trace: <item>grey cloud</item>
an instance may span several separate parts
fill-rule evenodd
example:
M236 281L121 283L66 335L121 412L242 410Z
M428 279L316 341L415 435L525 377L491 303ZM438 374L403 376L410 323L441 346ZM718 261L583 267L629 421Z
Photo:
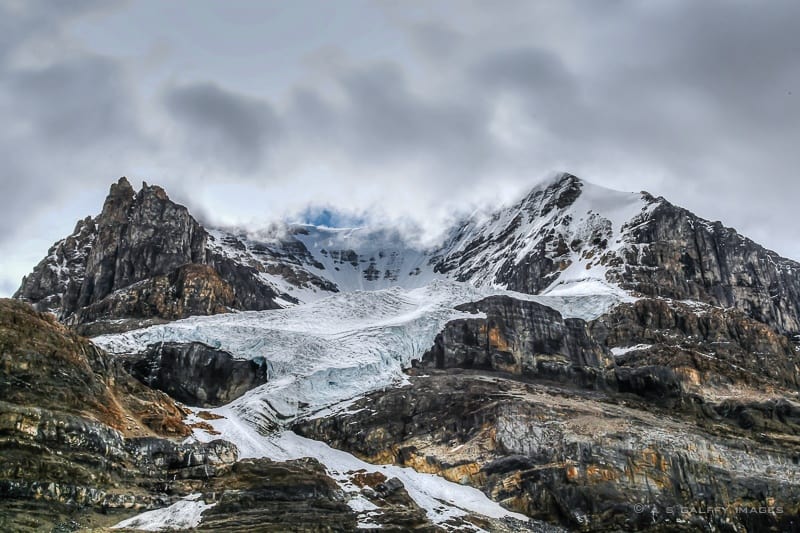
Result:
M420 52L424 55L441 61L445 61L450 59L462 43L463 36L457 29L449 27L440 22L428 21L413 24L410 29L414 45L419 48Z
M510 49L502 49L487 55L477 62L471 69L472 81L489 87L512 88L518 90L530 91L536 93L540 91L551 93L574 90L576 80L568 71L563 61L554 53L548 50L536 47L521 47Z
M342 80L348 96L347 113L344 117L365 156L380 154L389 157L416 157L441 159L447 165L460 168L464 165L479 164L490 148L490 140L486 133L486 118L479 107L448 99L429 100L414 94L408 88L405 77L399 69L390 65L379 65L350 73Z
M95 55L82 56L39 69L14 70L7 73L8 87L12 94L12 98L25 120L39 138L57 145L71 148L139 135L135 109L132 104L134 98L129 92L126 75L122 66L115 61Z
M253 94L253 86L274 87L267 72L246 90L242 80L223 76L212 61L203 64L209 83L186 82L187 59L166 64L174 71L143 72L143 78L133 77L125 60L75 48L69 57L41 66L12 66L8 59L37 39L62 39L66 21L98 11L105 2L15 2L23 11L10 13L12 4L0 0L0 110L6 127L0 133L0 226L17 228L26 212L44 211L64 200L70 187L90 187L140 166L179 176L163 184L189 202L193 192L188 176L204 165L212 168L209 174L252 185L278 162L286 183L314 164L336 180L307 193L319 198L377 183L416 191L408 206L387 195L391 209L419 219L440 219L443 198L465 201L493 186L489 179L512 175L506 182L525 189L550 170L567 170L604 185L631 190L649 189L710 218L719 218L781 252L800 258L795 232L796 198L800 197L800 154L794 145L800 137L800 54L800 2L779 0L761 3L720 0L660 2L445 2L421 11L387 3L409 41L369 51L355 36L349 43L328 42L307 53L303 69L283 69L297 76L270 93ZM498 108L521 142L510 147L493 132ZM164 78L176 81L162 89L153 108L137 88L157 86ZM368 8L342 2L341 9L349 16ZM251 35L241 41L251 49L259 40ZM155 36L172 28L142 28ZM286 52L301 44L286 37ZM275 204L295 199L282 197L277 185ZM342 205L348 210L370 206Z
M379 168L383 165L407 162L425 163L430 172L446 171L442 176L460 175L462 179L469 179L467 171L475 173L491 157L492 141L486 129L487 118L485 106L443 96L423 95L413 91L403 70L393 62L359 66L341 71L334 80L340 98L328 98L322 90L304 85L295 89L291 104L286 112L285 122L295 128L294 137L304 141L312 141L321 149L345 154L349 159L362 165Z
M247 97L224 89L212 83L200 83L170 88L164 95L164 101L167 111L181 126L189 147L200 157L209 156L231 168L236 168L246 172L257 169L271 145L277 142L281 131L280 121L270 105L266 101Z
M27 0L23 1L3 0L0 3L0 65L23 44L37 37L46 36L52 39L59 37L63 24L77 17L102 10L111 9L120 5L120 0L64 0L56 2L49 2L45 0Z
M29 240L41 241L41 219L86 193L84 187L105 182L109 175L99 176L98 167L109 168L122 160L119 149L151 148L143 145L136 113L136 97L129 89L127 73L123 62L86 51L71 45L64 28L74 20L119 6L119 2L88 1L34 2L0 2L0 114L4 123L0 135L0 256L5 256L5 265L19 264L18 258L32 256L26 245ZM0 279L5 287L18 282L19 272L4 272ZM68 232L74 224L74 220L65 220L62 227Z

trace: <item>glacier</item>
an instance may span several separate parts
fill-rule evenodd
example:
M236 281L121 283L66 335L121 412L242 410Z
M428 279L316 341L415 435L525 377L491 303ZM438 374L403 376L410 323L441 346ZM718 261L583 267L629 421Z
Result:
M413 289L393 288L371 291L358 291L336 293L309 303L278 310L243 312L191 318L122 333L96 337L94 342L112 354L136 354L150 345L165 342L199 342L229 352L236 358L261 360L267 363L269 381L232 402L231 407L252 423L267 430L275 430L299 416L308 416L342 402L385 387L401 385L405 379L403 370L432 347L435 337L450 320L479 316L457 311L457 305L475 301L491 295L503 294L539 302L560 311L564 317L595 318L617 303L630 297L614 291L591 294L525 295L493 287L477 287L471 284L449 280L435 280L426 286Z

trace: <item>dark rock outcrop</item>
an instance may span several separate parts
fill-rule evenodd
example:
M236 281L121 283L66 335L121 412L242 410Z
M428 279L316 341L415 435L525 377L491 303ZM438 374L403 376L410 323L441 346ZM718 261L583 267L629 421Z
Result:
M222 405L230 402L256 386L266 383L268 376L268 367L265 360L238 360L227 352L213 348L201 343L161 343L149 346L146 351L126 360L125 367L136 378L151 387L165 392L173 398L189 405L206 407Z
M100 322L113 322L122 317L176 319L197 315L207 315L229 312L236 304L233 288L209 265L188 264L177 268L168 274L149 278L119 290L98 301L78 309L65 320L67 324L77 327L79 332L84 325Z
M144 185L137 194L125 178L112 186L101 213L96 219L97 235L86 261L86 276L82 283L76 302L65 301L65 314L73 313L78 309L99 301L115 291L143 280L167 274L179 267L191 263L201 263L205 261L207 235L204 229L195 221L186 208L171 201L161 187Z
M522 379L554 381L588 389L597 389L637 395L659 405L706 419L719 420L721 414L728 422L740 425L741 419L736 413L745 410L760 420L758 427L772 426L777 418L758 406L783 397L796 401L800 369L800 350L783 335L737 310L655 299L641 299L633 303L620 304L605 315L589 323L579 319L563 319L558 312L540 304L502 296L496 296L457 307L463 311L485 313L486 317L452 320L435 339L434 345L414 366L441 369L455 368L487 370L515 375ZM788 414L778 424L781 432L795 435L797 420Z
M176 318L225 312L231 309L261 310L281 307L275 301L277 294L272 287L259 281L257 270L210 251L208 245L209 235L184 207L171 201L162 188L145 184L137 193L124 177L110 188L100 215L79 222L73 234L53 246L48 254L23 281L15 297L34 305L38 311L54 311L62 321L85 331L88 323L105 322L113 329L112 321L121 319ZM90 331L101 333L103 328L94 323Z
M752 318L769 325L784 333L800 333L800 263L784 258L716 222L706 221L686 210L659 198L654 209L628 231L629 241L636 245L625 249L620 258L625 266L611 271L608 276L628 289L650 296L698 300L719 306L739 309Z
M800 384L800 354L789 338L738 310L657 299L644 298L632 303L621 304L590 324L591 335L600 343L610 348L622 348L615 358L617 367L645 366L650 365L670 368L680 376L686 387L700 392L703 388L738 385L762 389L779 388L796 389Z
M422 365L440 368L465 368L488 369L533 377L557 380L577 380L587 385L602 385L604 372L613 362L610 352L591 338L585 322L579 319L563 319L557 311L536 302L519 300L504 296L492 296L478 302L457 306L458 310L475 313L486 313L486 318L462 319L449 322L435 340L433 348L423 356Z
M324 466L315 460L307 458L293 461L276 462L265 459L240 461L232 465L224 476L216 476L204 489L207 503L216 504L205 512L199 529L203 531L240 532L262 531L269 532L294 531L345 532L357 530L356 515L345 502L341 489L326 473Z

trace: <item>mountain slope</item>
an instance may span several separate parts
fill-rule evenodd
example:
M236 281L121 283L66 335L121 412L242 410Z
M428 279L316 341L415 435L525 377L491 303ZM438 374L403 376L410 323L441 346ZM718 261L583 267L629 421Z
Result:
M788 334L800 334L800 263L781 257L717 222L712 223L668 202L645 193L622 193L595 186L570 175L564 175L537 187L515 206L495 212L488 220L471 219L455 230L448 241L435 255L435 271L478 285L492 285L528 294L570 294L622 290L638 295L694 300L737 309Z

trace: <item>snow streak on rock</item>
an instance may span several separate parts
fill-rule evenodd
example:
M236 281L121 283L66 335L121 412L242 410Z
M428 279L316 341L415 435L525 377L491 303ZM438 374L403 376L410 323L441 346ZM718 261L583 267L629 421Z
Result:
M215 504L206 504L201 498L202 494L196 493L188 496L168 507L145 512L123 521L115 525L110 529L131 529L147 531L168 531L195 528L200 524L203 512L215 506Z

